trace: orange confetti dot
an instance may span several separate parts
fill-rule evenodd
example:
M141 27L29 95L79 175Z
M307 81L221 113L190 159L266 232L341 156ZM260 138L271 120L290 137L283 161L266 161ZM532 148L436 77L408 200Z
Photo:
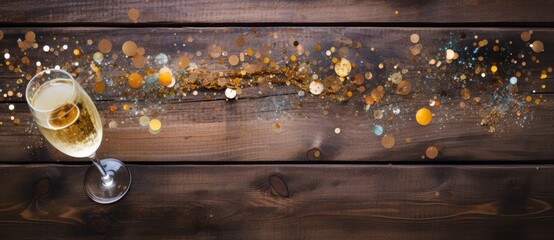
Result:
M110 107L110 111L113 112L114 112L118 109L117 108L115 105L111 105Z
M105 90L105 84L102 82L96 82L93 87L94 91L94 92L99 93L99 94L104 92Z
M159 84L163 86L167 86L171 84L172 80L171 74L167 72L163 72L158 74L158 80Z
M416 114L416 120L420 125L425 126L431 123L432 119L432 113L429 109L425 108L422 108L418 110Z
M128 80L129 86L136 89L141 87L143 83L143 78L140 74L136 73L133 73L129 75Z

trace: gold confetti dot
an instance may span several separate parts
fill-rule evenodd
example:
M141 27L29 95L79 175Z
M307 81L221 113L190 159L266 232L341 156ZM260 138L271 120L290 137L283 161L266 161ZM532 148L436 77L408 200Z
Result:
M462 99L467 100L469 100L471 97L471 91L469 89L465 88L463 88L460 92L460 94L462 98Z
M99 94L103 93L104 91L105 93L105 84L102 82L95 82L94 87L93 85L94 92L95 92Z
M131 41L126 41L122 46L122 50L125 55L127 56L131 56L135 55L137 50L137 46L135 42Z
M339 62L335 64L335 71L337 75L341 77L345 77L348 76L348 75L352 69L351 63L345 58L341 58Z
M234 66L238 64L239 62L239 57L236 55L231 55L228 60L230 65Z
M159 131L161 128L161 121L157 119L152 119L149 124L149 126L150 130L155 131Z
M25 33L25 41L30 42L35 42L35 40L36 36L34 32L30 31L29 31Z
M416 114L416 120L420 125L425 126L431 123L432 119L432 113L429 109L425 108L422 108L418 110Z
M413 33L410 37L410 41L414 44L418 43L420 39L420 36L419 35L414 33L414 35Z
M98 48L100 52L105 53L109 53L112 49L112 44L109 40L105 39L102 39L98 44Z
M143 78L140 74L136 73L133 73L129 75L128 80L129 86L132 88L139 88L142 86L143 82Z
M296 55L291 55L290 58L291 61L296 61L297 59Z
M190 59L186 56L182 56L180 57L179 57L177 61L178 63L179 68L184 69L185 69L189 66L190 62Z
M438 152L439 152L437 147L433 146L429 146L426 150L426 156L430 159L434 159L438 156Z
M393 136L389 135L384 135L381 140L383 147L384 147L388 149L394 147L395 143L395 138Z
M544 51L544 44L540 41L536 40L538 41L534 41L532 45L532 50L536 53L540 53Z
M530 40L531 39L531 35L530 32L526 31L524 32L522 32L520 36L522 40L526 42Z
M496 73L498 69L497 66L493 65L491 68L491 72L493 73Z
M137 21L140 15L140 13L138 9L133 8L129 10L128 11L128 15L129 19L135 23L137 23Z
M454 58L455 54L455 53L452 49L448 49L447 51L446 49L446 59L451 60Z

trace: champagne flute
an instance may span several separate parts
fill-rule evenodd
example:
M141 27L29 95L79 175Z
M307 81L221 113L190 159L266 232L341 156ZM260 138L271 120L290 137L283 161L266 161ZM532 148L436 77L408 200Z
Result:
M96 151L100 146L103 134L102 123L98 112L92 100L70 74L63 70L49 69L40 72L31 79L26 90L26 99L35 121L44 137L56 148L63 153L76 158L89 157L94 164L87 170L85 177L85 186L86 194L95 202L105 204L116 202L126 194L131 184L131 174L129 170L121 161L111 158L99 160L96 156Z

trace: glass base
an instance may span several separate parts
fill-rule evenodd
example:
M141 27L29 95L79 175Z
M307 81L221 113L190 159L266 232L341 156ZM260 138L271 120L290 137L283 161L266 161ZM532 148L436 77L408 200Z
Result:
M131 174L128 168L119 160L111 158L100 160L100 162L106 172L110 177L104 180L100 171L94 164L88 168L85 177L85 186L86 194L94 201L101 204L107 204L115 202L121 199L126 194L130 187L131 183Z

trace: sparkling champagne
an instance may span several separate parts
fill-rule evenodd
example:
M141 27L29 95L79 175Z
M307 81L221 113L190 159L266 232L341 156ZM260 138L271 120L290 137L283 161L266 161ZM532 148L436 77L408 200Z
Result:
M102 127L100 117L92 101L88 95L84 94L84 90L77 84L75 84L69 79L58 78L47 82L40 86L32 98L31 104L35 109L46 110L41 112L42 115L37 122L39 129L48 141L60 151L70 156L77 157L88 157L94 154L101 143L102 137Z

